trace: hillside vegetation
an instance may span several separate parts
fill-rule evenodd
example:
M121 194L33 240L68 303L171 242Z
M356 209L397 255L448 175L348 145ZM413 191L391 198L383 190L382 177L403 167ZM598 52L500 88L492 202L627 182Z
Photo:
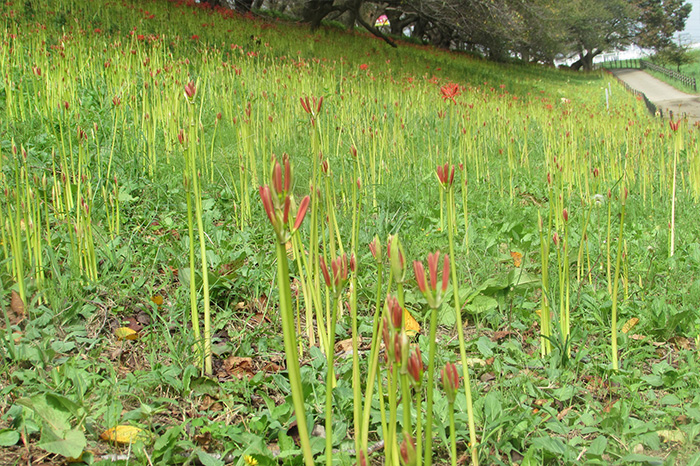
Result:
M370 36L246 16L189 1L7 1L0 5L0 268L0 464L58 464L71 457L89 464L307 464L458 464L699 464L700 402L697 344L700 333L700 239L697 228L700 170L697 126L655 119L609 75L499 64L408 43L392 48Z

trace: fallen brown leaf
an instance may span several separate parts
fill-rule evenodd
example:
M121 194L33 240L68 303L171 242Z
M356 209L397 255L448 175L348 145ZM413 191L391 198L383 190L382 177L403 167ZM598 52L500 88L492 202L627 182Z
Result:
M11 299L10 308L8 314L10 325L17 325L26 318L25 310L25 306L19 294L14 290L12 290L11 295ZM5 321L3 320L0 324L1 328L5 328Z
M675 345L677 349L691 350L690 340L688 338L680 336L674 336L668 341L671 343Z
M569 406L558 413L557 418L560 421L566 417L566 415L574 408L571 406Z
M507 337L513 333L509 331L497 331L493 333L492 341L499 341Z
M237 377L239 379L243 379L244 377L251 378L256 374L252 363L252 358L246 357L229 356L223 363L224 368L229 375Z

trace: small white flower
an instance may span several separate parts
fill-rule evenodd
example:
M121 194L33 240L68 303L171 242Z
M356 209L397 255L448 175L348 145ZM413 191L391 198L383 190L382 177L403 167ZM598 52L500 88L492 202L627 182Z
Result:
M604 205L605 197L601 194L595 194L592 199L593 199L593 201L596 206L601 206L603 203Z

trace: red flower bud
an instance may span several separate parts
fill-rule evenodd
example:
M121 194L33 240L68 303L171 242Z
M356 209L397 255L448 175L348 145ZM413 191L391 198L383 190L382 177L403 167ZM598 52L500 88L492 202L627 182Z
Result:
M451 404L455 402L456 396L457 391L459 387L459 376L455 364L448 362L445 366L441 373L441 378L442 384L444 389L449 403Z

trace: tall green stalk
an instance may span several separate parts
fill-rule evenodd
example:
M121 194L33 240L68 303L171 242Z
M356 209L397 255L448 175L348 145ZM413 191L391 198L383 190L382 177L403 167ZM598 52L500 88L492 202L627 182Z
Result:
M469 374L461 312L461 306L459 292L459 281L457 275L454 246L455 213L453 180L454 168L452 166L452 175L448 176L447 163L444 170L438 170L438 176L442 185L447 193L447 223L451 272L451 279L453 288L454 306L455 315L460 351L460 357L463 369L464 375L465 394L470 438L470 448L472 464L478 466L479 462L477 448L475 430L475 425L470 378Z
M620 217L620 222L618 238L618 244L614 279L613 283L612 302L611 344L612 348L612 364L614 372L619 370L617 336L617 316L619 280L623 246L623 242L624 223L626 203L627 193L627 189L623 181L620 191L621 210Z

